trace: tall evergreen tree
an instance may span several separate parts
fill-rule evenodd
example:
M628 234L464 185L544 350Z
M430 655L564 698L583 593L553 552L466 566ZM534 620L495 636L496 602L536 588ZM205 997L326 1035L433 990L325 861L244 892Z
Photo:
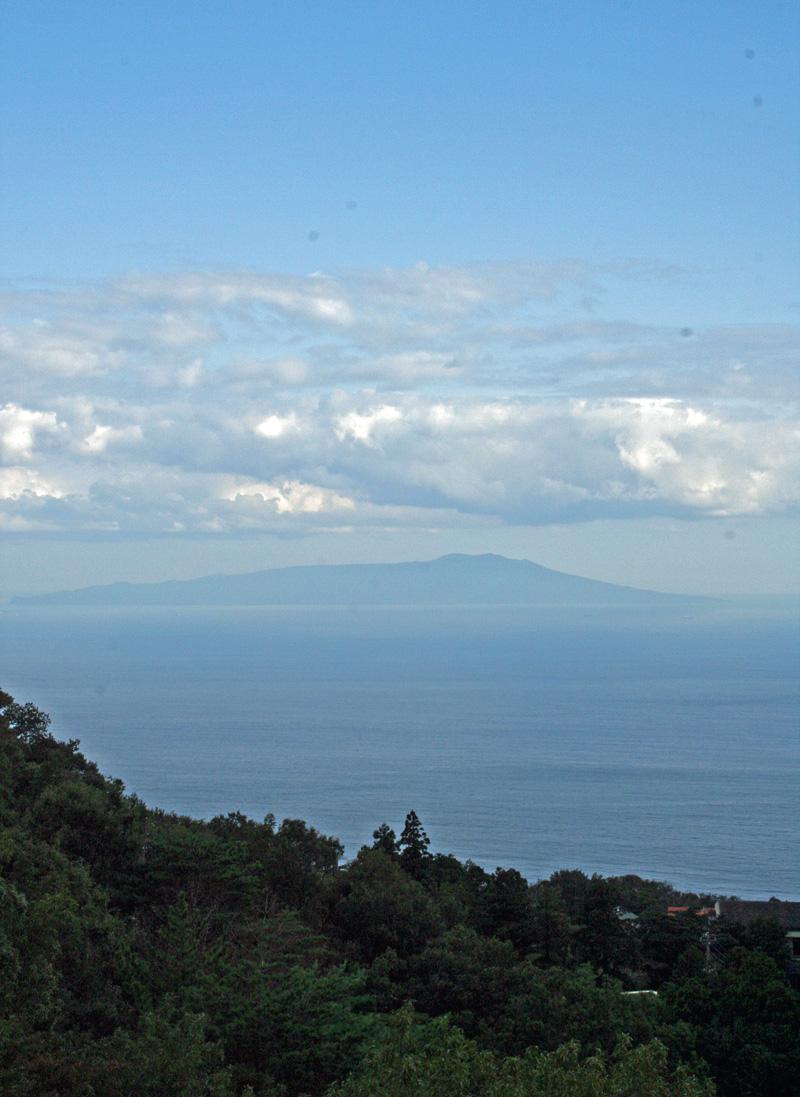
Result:
M431 855L429 851L430 841L415 811L411 810L407 815L402 833L399 841L401 866L415 879L421 879L425 874L426 867Z

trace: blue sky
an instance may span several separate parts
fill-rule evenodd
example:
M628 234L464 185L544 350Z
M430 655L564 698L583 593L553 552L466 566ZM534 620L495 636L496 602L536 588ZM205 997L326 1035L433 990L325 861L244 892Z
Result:
M798 495L796 375L799 286L798 7L789 3L314 3L17 3L6 0L1 16L0 137L2 144L0 272L3 282L0 505L6 562L0 589L58 586L92 577L145 578L309 560L400 558L456 550L506 551L607 578L678 589L787 590L800 588L792 544ZM681 546L663 550L665 522ZM723 531L726 557L715 562Z
M785 282L796 256L798 191L797 50L800 14L792 3L424 3L76 3L9 2L4 5L3 126L5 138L3 271L9 276L91 277L133 269L240 266L304 273L318 264L350 267L574 256L602 261L643 255L751 281L751 304L780 317L794 294ZM720 288L712 308L730 309L729 294Z

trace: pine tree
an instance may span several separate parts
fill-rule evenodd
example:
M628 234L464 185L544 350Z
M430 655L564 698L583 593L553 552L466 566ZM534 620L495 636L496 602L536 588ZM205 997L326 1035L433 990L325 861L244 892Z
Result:
M375 850L380 850L393 858L397 856L399 847L395 831L384 822L373 833L373 843L371 848Z
M431 856L428 849L430 841L415 811L411 810L407 815L402 833L399 841L401 866L413 877L419 880L424 876L427 864Z

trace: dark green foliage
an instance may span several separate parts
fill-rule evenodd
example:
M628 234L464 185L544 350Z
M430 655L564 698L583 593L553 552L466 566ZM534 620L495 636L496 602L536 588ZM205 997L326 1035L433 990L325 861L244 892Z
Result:
M404 826L399 840L400 862L405 871L418 880L424 877L431 857L429 850L430 841L416 813L412 810L407 814Z
M338 840L324 836L301 820L286 819L278 827L264 854L264 875L275 900L282 906L314 913L319 910L324 890L324 880L335 876L343 848Z
M572 952L573 933L566 906L558 891L551 883L544 881L533 892L533 905L531 923L535 951L538 958L543 964L563 966L568 963Z
M707 920L690 912L669 916L663 910L642 915L637 926L637 942L641 967L646 974L650 985L657 988L671 975L682 956L692 950L700 950L707 927Z
M434 903L422 885L406 873L395 860L380 850L362 850L356 859L338 878L330 922L331 930L356 958L369 963L389 948L404 957L421 949L438 930L440 923Z
M427 864L425 882L426 890L434 899L443 921L447 929L464 923L479 929L481 901L489 880L489 875L480 867L469 861L463 863L453 856L436 853Z
M410 811L400 838L384 823L351 863L340 868L341 844L299 820L258 822L236 812L204 822L148 809L81 755L77 743L53 739L47 716L0 693L0 1093L5 1097L298 1097L302 1095L466 1097L702 1097L712 1090L688 1077L679 1063L718 1081L721 1097L794 1097L799 1069L800 998L784 978L785 940L775 923L715 927L713 969L705 964L703 918L665 916L665 905L679 896L666 885L628 876L613 882L570 869L532 887L513 869L486 870L448 855L434 854L417 815ZM624 994L631 987L660 986L661 997ZM635 921L620 920L620 905L638 914Z
M168 908L183 896L191 909L202 913L208 922L209 933L217 916L234 910L245 911L255 901L258 879L258 869L250 860L244 843L223 839L209 829L188 820L182 820L156 814L143 841L140 868L140 885L150 907L156 911Z
M633 1048L627 1040L620 1040L612 1056L583 1057L577 1044L571 1043L551 1053L532 1049L520 1058L500 1058L480 1048L444 1020L421 1025L408 1008L397 1013L368 1056L361 1070L332 1091L331 1097L713 1097L712 1087L687 1075L683 1069L670 1070L665 1049L658 1041Z
M217 836L236 845L245 855L256 874L258 904L265 913L288 908L300 910L310 919L318 919L323 913L327 883L335 877L343 848L338 840L321 834L301 820L286 819L277 827L274 816L268 814L261 825L238 812L211 820L207 828Z
M385 823L382 823L373 833L373 842L372 849L379 850L391 857L396 856L399 852L399 844L394 830Z
M207 1039L203 1016L187 1014L174 1018L166 1011L143 1013L136 1028L118 1029L112 1036L101 1039L88 1039L77 1031L62 1033L52 1030L14 1030L0 1022L0 1075L3 1097L236 1097L241 1091L234 1086L230 1068L223 1067L223 1049Z
M784 968L790 957L789 947L784 928L775 919L759 918L743 926L738 925L721 920L715 928L715 940L719 950L725 943L730 948L739 946L760 951L771 957L780 968Z
M708 971L700 971L680 983L666 987L664 992L667 1017L690 1027L697 1052L709 1065L722 1097L796 1097L800 1066L800 996L790 988L781 969L763 952L739 949L733 951L722 964Z
M550 878L550 882L560 895L565 905L569 917L572 922L578 924L583 920L586 897L591 882L589 877L579 869L565 869L554 873Z
M585 1049L612 1051L620 1033L626 1033L642 1040L652 1037L657 1016L657 1003L651 999L623 996L621 984L611 978L598 981L596 972L587 964L574 969L544 968L530 961L516 969L507 1004L498 1027L497 1044L507 1053L518 1054L531 1045L553 1051L566 1040L575 1040Z
M488 881L481 898L479 918L482 931L488 935L510 941L520 954L524 954L533 944L535 937L533 902L527 881L516 870L498 868Z
M617 877L609 877L608 881L614 889L622 907L637 914L664 912L669 905L683 905L695 909L712 904L714 899L709 895L700 895L695 893L678 891L668 882L644 879L638 876L630 874Z
M293 966L280 970L264 970L259 964L247 961L220 968L214 980L205 984L204 992L211 1034L220 1041L239 1081L252 1083L257 1092L264 1087L285 1087L289 1093L319 1094L334 1078L341 1077L358 1057L358 1049L369 1032L374 1018L366 1012L371 1002L363 993L364 976L341 967L324 972L312 967Z
M516 956L511 943L490 937L485 937L466 927L459 926L442 935L408 963L405 975L404 990L417 1009L431 1016L447 1014L470 1036L483 1036L488 1042L492 1042L491 1032L495 1030L506 1010L516 965Z
M5 691L0 691L0 706L4 711L4 723L7 728L12 730L17 739L26 746L31 746L43 740L47 740L51 738L48 730L51 723L50 716L42 712L31 703L20 704L16 702Z
M624 922L619 918L619 897L614 887L607 881L594 874L590 881L585 894L580 928L577 938L577 950L580 958L591 963L597 970L607 973L621 973L633 960L633 951L631 937Z

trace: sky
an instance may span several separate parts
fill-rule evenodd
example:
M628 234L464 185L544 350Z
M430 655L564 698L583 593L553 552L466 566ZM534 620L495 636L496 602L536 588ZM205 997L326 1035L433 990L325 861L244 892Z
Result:
M800 420L797 407L800 227L800 10L795 3L578 2L290 3L4 1L0 16L0 596L105 581L175 578L288 564L429 558L449 551L500 552L601 579L695 594L800 592Z

